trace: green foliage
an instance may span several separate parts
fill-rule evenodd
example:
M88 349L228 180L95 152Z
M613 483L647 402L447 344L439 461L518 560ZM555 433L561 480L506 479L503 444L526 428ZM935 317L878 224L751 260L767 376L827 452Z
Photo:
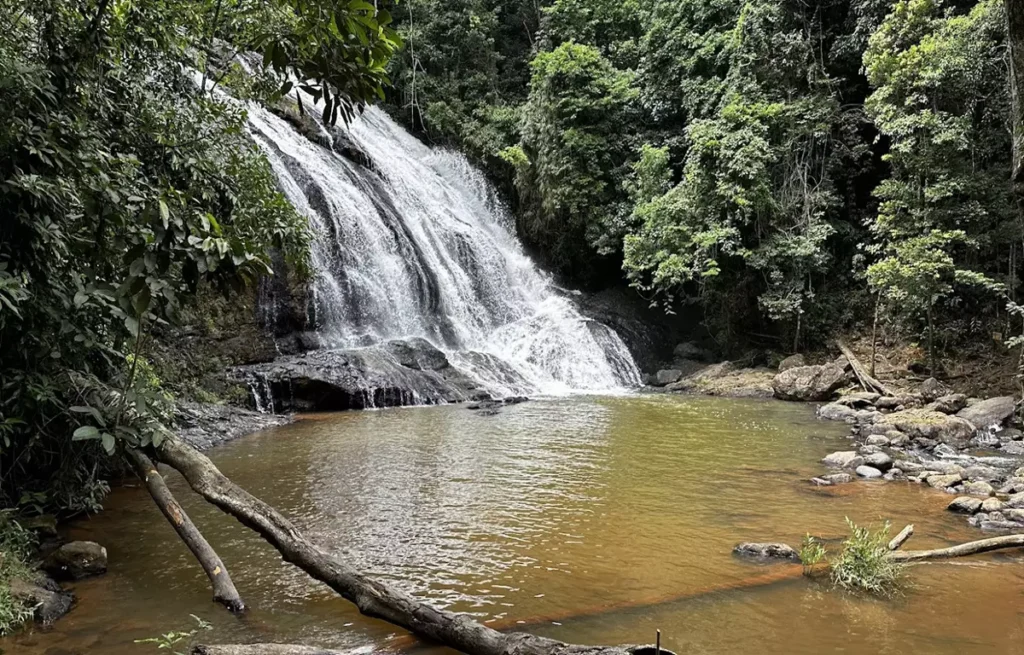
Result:
M295 269L304 269L308 237L305 222L278 191L269 164L246 133L244 106L211 89L234 67L210 55L214 35L228 40L225 49L246 50L261 45L277 82L248 90L287 92L290 76L311 81L303 90L325 101L324 119L348 118L356 106L380 94L387 57L400 43L383 14L361 0L340 4L323 0L282 0L272 3L223 0L157 0L143 3L0 0L0 14L11 19L0 35L0 84L5 100L0 113L0 363L0 505L13 505L26 494L37 494L33 503L73 511L94 509L105 488L102 478L120 444L159 444L174 408L149 368L146 353L153 328L176 323L181 308L202 286L229 295L271 273L271 250L278 250Z
M820 541L808 533L802 542L799 554L801 562L806 573L825 560L827 555L826 550Z
M863 591L880 595L892 595L898 591L903 569L901 564L887 558L888 552L888 534L890 527L888 523L878 530L873 532L869 529L857 526L847 518L850 534L843 544L843 548L838 557L831 564L831 579L836 586L853 591Z
M36 542L33 534L21 526L14 518L11 511L0 511L0 636L8 635L33 617L34 608L15 598L10 588L11 580L18 579L32 581L37 574L29 567L28 562L35 548Z
M193 614L189 614L197 626L187 631L171 631L152 638L135 640L135 644L153 644L159 649L169 649L182 647L185 649L173 651L174 655L185 655L194 644L196 637L204 631L209 631L213 629L212 624Z

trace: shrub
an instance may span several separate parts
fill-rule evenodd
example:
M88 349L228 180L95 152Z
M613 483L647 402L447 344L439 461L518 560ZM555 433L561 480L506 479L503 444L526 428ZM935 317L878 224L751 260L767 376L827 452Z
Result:
M34 536L27 530L22 527L11 517L9 512L0 512L0 636L8 634L19 627L33 616L34 608L14 596L10 587L11 581L15 579L33 579L37 574L26 564L36 546Z
M847 517L847 523L850 529L850 535L844 542L839 556L831 565L831 580L836 586L849 590L860 590L882 595L891 595L897 591L902 573L902 566L898 563L888 559L888 534L890 527L888 522L880 529L874 532L855 524Z

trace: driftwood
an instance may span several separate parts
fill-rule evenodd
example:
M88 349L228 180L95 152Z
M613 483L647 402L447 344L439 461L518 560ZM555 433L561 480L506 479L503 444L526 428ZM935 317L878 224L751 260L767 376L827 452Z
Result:
M251 645L198 645L192 648L189 655L351 655L351 651L333 650L299 645L277 644L253 644Z
M889 559L902 562L911 562L938 559L946 559L985 553L1010 548L1024 548L1024 535L1017 534L991 538L966 543L944 548L930 550L908 551L895 551L887 555Z
M907 525L904 529L891 540L888 544L888 550L893 551L898 549L913 535L914 529L914 525Z
M850 349L842 341L838 341L837 344L842 353L848 360L860 384L865 391L881 394L885 396L890 396L895 395L885 385L870 375Z
M135 449L127 449L127 457L139 478L144 482L154 501L182 540L197 559L209 578L213 589L214 601L222 604L235 613L244 612L245 606L232 581L225 565L173 496L153 462L147 455Z
M646 655L655 651L653 646L622 646L618 647L573 645L547 638L520 632L501 633L465 615L437 609L392 586L364 575L334 555L321 550L274 508L245 491L222 474L207 457L174 436L164 440L156 451L159 460L178 470L193 490L223 511L258 533L278 550L284 560L301 568L312 577L323 582L357 607L362 614L384 620L422 637L471 655Z

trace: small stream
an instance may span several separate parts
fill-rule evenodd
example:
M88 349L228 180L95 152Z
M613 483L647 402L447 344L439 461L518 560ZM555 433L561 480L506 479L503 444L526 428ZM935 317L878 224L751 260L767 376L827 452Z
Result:
M616 397L585 396L530 402L489 416L455 406L317 415L238 440L211 453L217 465L236 482L291 516L302 529L358 567L412 591L440 607L468 613L502 628L521 628L570 642L607 644L651 642L660 628L665 646L681 653L1024 653L1024 568L1018 555L998 555L913 567L903 596L885 601L839 593L797 575L752 588L745 585L778 569L734 559L730 549L740 540L784 541L797 546L807 531L832 538L846 534L845 516L859 523L916 524L910 548L930 547L979 537L961 518L942 511L950 496L908 483L861 483L818 490L807 483L822 456L846 445L846 426L816 421L810 406L769 401L635 395ZM7 655L136 654L166 652L133 640L189 626L193 613L215 624L206 642L268 641L306 643L367 653L410 644L399 629L359 615L352 606L289 565L258 537L187 492L182 479L168 479L189 513L222 555L251 610L239 620L212 603L206 578L141 487L117 488L103 513L73 525L71 537L102 542L111 555L108 575L76 584L79 606L51 630L30 632L0 642Z

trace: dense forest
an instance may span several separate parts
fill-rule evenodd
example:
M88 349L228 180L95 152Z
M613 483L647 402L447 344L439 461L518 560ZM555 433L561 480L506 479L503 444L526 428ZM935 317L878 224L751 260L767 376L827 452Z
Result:
M1017 305L1024 233L1013 195L1010 63L1004 1L909 0L642 0L523 2L409 0L393 10L407 45L395 61L393 113L428 138L470 152L514 199L521 235L547 264L575 283L599 288L624 278L649 301L674 312L699 312L720 343L740 342L751 332L775 334L785 351L815 345L836 331L880 315L909 338L948 344L1020 333Z

